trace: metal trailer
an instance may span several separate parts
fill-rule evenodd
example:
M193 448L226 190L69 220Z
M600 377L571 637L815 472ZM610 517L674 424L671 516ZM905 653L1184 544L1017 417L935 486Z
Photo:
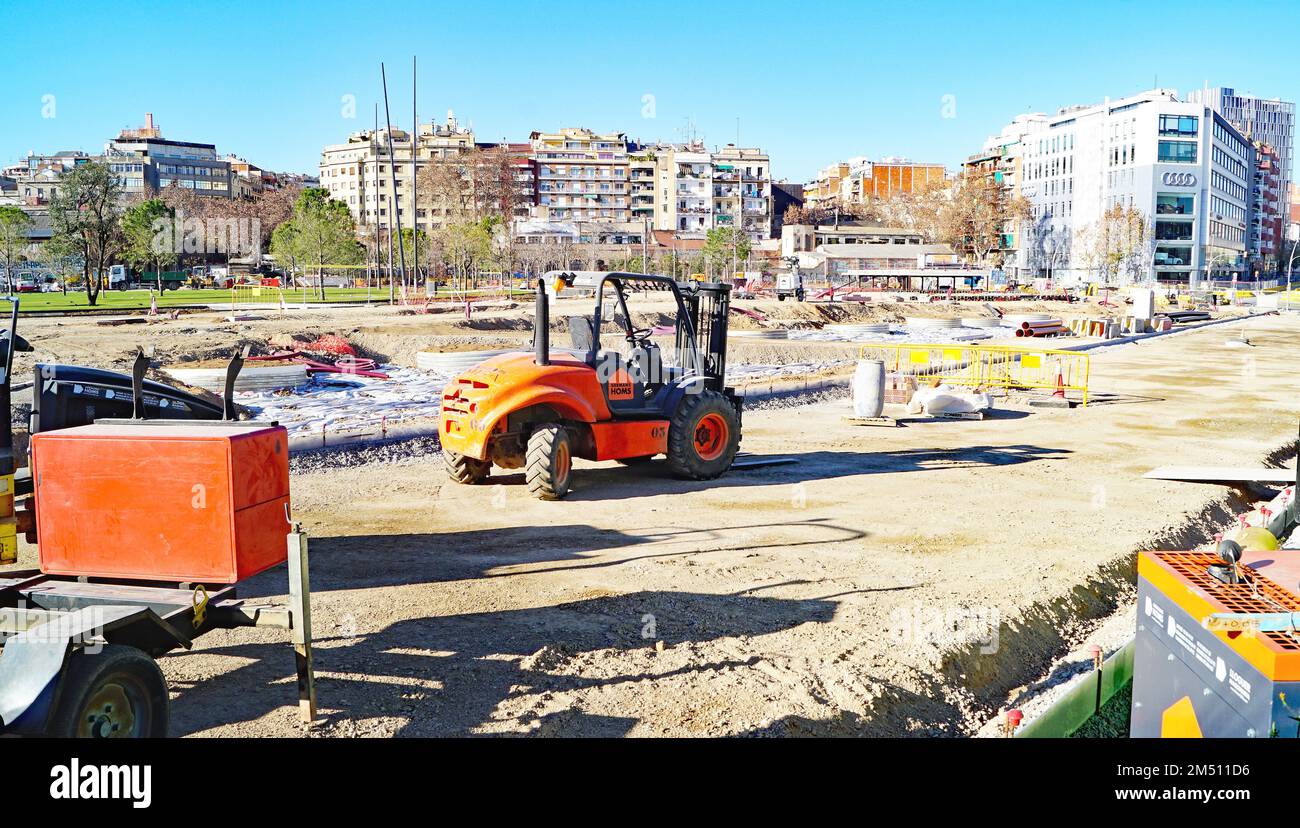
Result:
M51 575L35 570L0 571L0 736L23 735L110 737L158 737L167 734L169 699L165 680L154 659L176 649L191 649L194 640L211 630L250 626L278 627L288 630L295 653L300 713L306 724L315 719L307 537L286 511L289 604L238 600L235 585L223 585L210 592L201 584L150 583L132 580ZM11 421L0 419L0 514L0 549L0 561L16 549L14 497L31 491L31 478L16 474ZM0 333L0 410L9 410L13 352L33 350L16 332L18 301L13 299L9 327ZM150 407L144 377L147 360L140 354L131 375L131 415L141 419ZM82 414L70 401L53 400L49 429L79 424ZM244 359L236 357L228 368L224 416L233 421L232 388ZM188 413L210 421L216 412L195 410ZM112 388L122 385L127 378L109 374ZM39 389L57 394L58 383L51 381ZM154 393L153 409L160 410Z
M179 584L175 586L132 581L51 576L35 570L6 572L0 579L0 736L19 735L104 738L161 737L167 735L169 718L168 686L154 659L176 649L190 649L197 638L213 630L253 626L288 629L295 653L299 705L303 723L312 723L315 713L307 539L298 523L291 523L288 541L289 604L237 599L234 584L208 591L201 585Z

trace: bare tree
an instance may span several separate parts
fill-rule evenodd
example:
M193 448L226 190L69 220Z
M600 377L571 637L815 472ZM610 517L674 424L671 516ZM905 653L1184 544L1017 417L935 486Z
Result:
M954 183L951 196L937 212L937 237L984 268L1000 264L1005 257L1007 247L1006 236L1014 232L1017 224L1030 216L1029 202L1019 196L1010 194L1005 187L990 176L975 172L966 172Z

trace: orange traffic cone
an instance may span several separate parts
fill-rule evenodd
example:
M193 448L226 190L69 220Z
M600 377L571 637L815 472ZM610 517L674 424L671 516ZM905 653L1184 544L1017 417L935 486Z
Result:
M1053 393L1053 397L1064 399L1066 398L1065 390L1062 373L1058 369L1057 385L1056 389Z

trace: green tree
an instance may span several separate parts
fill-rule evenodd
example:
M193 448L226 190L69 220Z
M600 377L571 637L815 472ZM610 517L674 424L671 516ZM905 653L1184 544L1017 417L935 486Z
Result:
M345 204L330 197L328 191L322 188L310 188L302 191L295 203L292 218L276 227L272 234L272 255L276 260L295 268L300 265L315 264L320 298L325 299L323 271L326 265L347 265L361 262L365 253L357 239L353 217Z
M89 305L94 306L98 298L103 274L111 258L121 247L121 186L107 164L100 162L90 162L76 166L61 178L56 193L50 203L49 212L53 236L57 248L82 258L83 278Z
M30 217L18 206L0 206L0 253L3 257L5 266L5 280L7 292L13 292L13 266L19 257L19 253L28 243L28 230L31 225Z
M171 225L174 213L162 199L149 199L126 209L121 222L124 239L124 257L142 271L151 264L160 284L164 265L175 261L177 253L174 242L175 234Z
M705 263L721 271L733 272L742 269L750 254L752 245L747 233L733 227L717 227L709 230L702 251Z
M481 265L492 258L492 237L490 220L455 223L440 228L438 232L442 255L453 277L466 290L472 289Z

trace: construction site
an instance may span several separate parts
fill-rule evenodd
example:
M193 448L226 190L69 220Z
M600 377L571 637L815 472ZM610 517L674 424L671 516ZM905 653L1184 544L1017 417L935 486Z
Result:
M786 300L731 295L731 286L582 271L547 274L530 294L425 303L302 305L264 299L129 315L11 315L8 332L12 537L0 578L0 729L84 736L91 729L189 737L592 736L862 736L1277 735L1276 689L1300 678L1292 611L1300 608L1294 563L1296 408L1293 355L1300 352L1300 320L1274 297L1172 296L1136 289L1091 296L964 297L876 292ZM135 613L97 619L98 640L153 656L162 684L147 671L102 687L78 665L85 641L23 642L52 623L103 607ZM189 518L197 444L220 443L224 484L203 484L203 498L231 497L229 538L214 540ZM123 721L100 713L106 697L135 711ZM218 566L194 551L212 544L231 555ZM1173 605L1194 633L1174 636Z

